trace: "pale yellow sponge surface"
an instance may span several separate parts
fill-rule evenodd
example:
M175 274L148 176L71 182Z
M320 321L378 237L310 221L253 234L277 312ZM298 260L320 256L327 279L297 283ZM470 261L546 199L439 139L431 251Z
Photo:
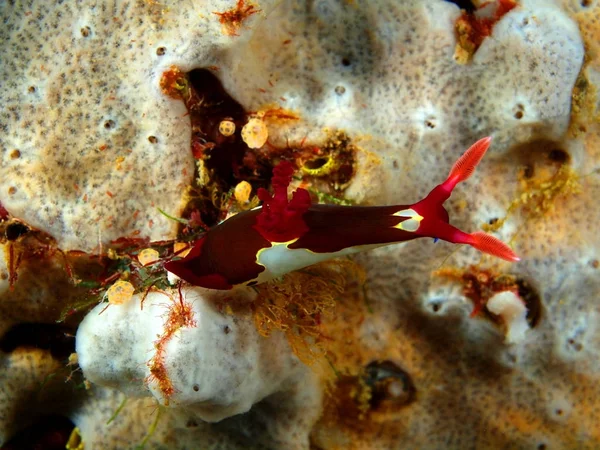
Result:
M472 178L457 188L447 206L453 224L469 232L485 228L511 244L523 260L514 265L483 258L473 250L421 240L360 255L368 277L355 302L341 297L326 329L338 351L327 355L337 378L322 418L312 429L316 409L302 417L302 395L312 395L302 379L289 390L277 388L278 373L267 373L264 392L246 387L240 394L252 398L234 412L250 411L210 426L188 407L225 409L237 386L228 369L271 362L287 354L265 339L253 349L245 338L227 346L234 333L207 334L202 353L192 352L200 331L237 323L241 318L208 313L206 326L160 335L169 310L166 301L148 311L129 307L127 295L102 314L87 317L79 336L89 335L87 356L106 369L91 390L47 409L73 418L89 448L131 448L146 441L148 448L291 448L349 449L454 448L591 449L600 447L600 399L599 255L600 74L600 3L596 0L523 0L500 20L467 64L455 61L457 5L442 0L318 1L179 1L131 0L52 2L1 1L0 128L0 201L13 216L52 235L62 249L94 250L121 236L173 238L176 224L157 213L159 208L177 217L194 174L190 121L183 103L166 97L160 90L160 75L174 64L183 72L207 67L243 107L257 117L266 108L285 108L299 117L286 127L266 119L257 143L286 147L319 146L331 131L343 131L358 150L356 172L344 196L361 204L407 204L418 200L445 177L453 161L475 140L491 134L494 143ZM9 290L9 246L4 243L0 261L0 332L25 323L54 323L76 296L59 256L22 262L14 291ZM10 439L23 425L14 413L36 399L20 394L55 371L56 365L44 350L0 352L4 366L0 442ZM398 369L389 395L402 398L399 380L410 380L414 393L410 403L384 397L391 410L377 410L352 386L350 407L329 415L345 399L339 394L345 376L355 381L371 364ZM521 301L540 312L536 322L526 316L527 328L521 339L510 339L510 324L486 310L472 318L473 302L493 298L493 294ZM172 362L172 380L178 388L169 406L158 406L149 391L164 405L168 384L157 387L151 377ZM235 26L222 24L223 12L236 7L252 7L256 12ZM196 378L211 379L206 403L196 402ZM147 398L129 400L116 419L107 425L124 398L115 388ZM492 290L491 283L505 277L515 281L508 289ZM350 421L347 414L360 400L365 408ZM196 361L212 354L218 364L207 367ZM161 338L166 361L153 360ZM47 394L63 395L63 389L52 384Z
M0 200L9 212L56 237L61 248L89 250L102 243L127 235L157 239L173 235L176 225L157 213L157 207L177 214L182 206L181 192L192 179L194 167L190 150L190 126L183 104L162 96L158 87L160 57L156 49L164 44L164 30L155 6L145 2L53 3L31 2L3 2L0 8L3 24L0 33L3 50L0 78L2 82L0 124Z

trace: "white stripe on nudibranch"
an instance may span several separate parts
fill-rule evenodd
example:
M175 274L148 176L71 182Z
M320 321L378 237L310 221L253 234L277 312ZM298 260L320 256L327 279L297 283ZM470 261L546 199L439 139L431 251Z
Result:
M411 209L405 209L392 214L395 216L403 217L407 217L408 219L393 227L410 232L414 232L418 230L420 223L423 220L423 216L419 215L415 210Z
M265 268L254 281L260 283L280 277L288 273L326 260L359 252L382 246L387 244L363 245L348 247L336 252L324 253L317 253L303 248L293 249L287 248L298 239L283 243L272 243L271 247L261 249L257 254L256 262Z
M360 252L389 244L390 243L383 244L361 245L348 247L336 252L322 253L317 253L305 248L290 249L288 246L297 241L297 239L286 242L272 242L270 247L264 248L259 251L256 256L256 263L264 267L264 271L260 273L258 277L242 284L259 284L282 276L290 272L327 260ZM394 227L406 231L413 232L417 230L423 217L412 209L406 209L397 212L392 215L396 216L408 218Z

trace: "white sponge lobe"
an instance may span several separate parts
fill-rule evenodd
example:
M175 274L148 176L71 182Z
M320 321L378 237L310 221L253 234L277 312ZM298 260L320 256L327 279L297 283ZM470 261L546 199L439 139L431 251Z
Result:
M510 291L503 291L491 297L487 304L487 309L492 313L501 317L506 327L506 342L512 344L524 341L526 332L530 329L527 319L527 309L523 301L514 293Z
M249 314L232 316L220 311L232 297L249 296L247 291L219 292L196 288L182 290L181 299L177 292L171 293L154 292L149 294L141 307L141 295L136 295L125 305L111 305L103 312L106 304L100 304L88 314L78 329L76 342L80 365L87 379L96 384L113 387L133 396L154 396L161 404L174 407L183 406L205 421L218 421L230 416L248 411L254 404L274 393L287 389L291 381L306 370L292 353L284 336L277 332L266 338L259 335ZM180 327L167 338L171 313L176 301L191 305L192 325ZM164 369L163 377L150 370L158 365ZM164 386L172 386L171 392Z

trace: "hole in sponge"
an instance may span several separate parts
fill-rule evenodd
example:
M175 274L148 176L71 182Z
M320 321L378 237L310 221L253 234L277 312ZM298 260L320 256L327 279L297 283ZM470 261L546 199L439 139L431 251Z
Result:
M571 338L567 340L567 342L569 346L570 347L577 352L581 352L579 351L583 350L583 345L579 342L572 338Z
M189 428L195 428L198 426L198 422L193 418L190 418L186 423L186 427Z
M336 194L343 190L354 174L355 150L348 137L338 132L318 147L313 143L301 141L293 142L286 141L285 147L279 148L274 143L267 143L273 151L261 152L249 147L239 132L223 134L221 125L224 121L231 122L231 129L240 129L251 120L259 117L270 122L269 127L275 128L279 122L291 123L299 119L294 113L283 108L276 108L258 111L246 111L224 88L214 72L215 68L197 69L185 73L174 67L162 74L160 85L164 94L183 99L192 125L191 150L194 158L203 162L196 177L207 181L201 186L194 186L194 194L180 215L185 219L196 213L204 225L211 226L219 222L233 206L227 200L242 181L249 183L254 193L260 188L269 188L273 167L277 160L303 161L326 156L324 160L315 164L319 173L310 175L322 177L318 181L323 184L327 183ZM156 143L155 138L149 138L150 142ZM297 169L307 169L303 166Z
M536 327L540 322L542 314L542 308L541 299L538 293L528 282L523 279L517 279L516 284L518 288L518 295L524 302L527 309L527 315L526 317L527 321L532 328Z
M314 170L319 169L329 162L329 158L314 158L316 159L307 160L304 164L305 169Z
M565 150L559 149L553 149L548 153L548 157L551 161L562 164L567 163L570 161L570 156Z
M22 223L17 221L15 221L6 226L5 231L5 236L8 241L15 241L21 236L25 234L30 231L29 227Z
M75 352L75 340L70 329L59 325L52 324L30 323L14 325L0 340L0 349L2 352L9 353L20 347L25 347L49 350L52 355L58 359L66 359L71 353Z
M35 422L29 426L23 429L2 446L2 450L34 449L54 450L65 449L75 425L66 417L55 415L42 416Z
M570 164L572 159L570 154L566 151L564 143L559 141L541 139L528 142L515 146L508 154L507 163L511 165L516 163L519 167L519 176L526 180L532 180L535 178L542 180L550 177L563 165Z
M403 370L391 361L385 361L381 362L373 362L366 367L366 377L365 382L371 389L371 397L369 402L371 409L379 411L391 411L407 405L413 402L416 396L416 389L410 376Z
M474 12L476 9L475 5L473 4L471 0L446 0L447 2L456 4L459 8L468 12Z
M513 108L514 114L514 118L518 120L522 119L524 117L524 113L525 109L523 104L518 104Z

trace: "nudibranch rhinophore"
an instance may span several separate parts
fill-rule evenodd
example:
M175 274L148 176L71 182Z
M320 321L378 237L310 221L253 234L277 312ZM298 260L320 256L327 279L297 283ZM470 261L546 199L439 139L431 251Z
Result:
M450 225L448 214L443 205L457 184L469 178L491 144L491 137L486 137L473 144L456 162L445 181L433 189L422 201L409 205L364 207L311 204L309 193L304 189L298 188L289 201L287 191L294 170L290 162L283 162L275 167L272 183L273 195L261 188L257 194L263 202L262 207L237 214L211 229L198 240L185 258L167 262L164 268L191 284L208 288L226 290L238 285L255 285L321 261L381 246L424 237L438 238L453 243L469 245L483 252L512 262L520 260L510 247L496 238L483 232L466 233Z

